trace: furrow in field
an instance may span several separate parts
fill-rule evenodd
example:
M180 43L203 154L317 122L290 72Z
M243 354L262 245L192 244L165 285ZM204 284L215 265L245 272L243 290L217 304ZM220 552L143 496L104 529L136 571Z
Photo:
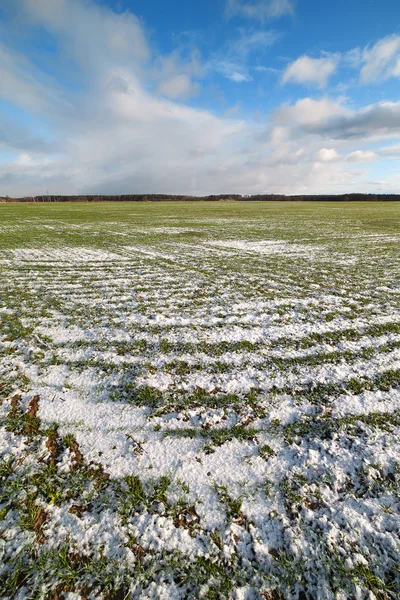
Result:
M400 395L399 237L395 229L396 207L383 205L366 211L329 204L314 209L255 205L208 204L201 213L198 205L97 206L96 219L85 218L91 207L56 208L23 207L22 217L8 213L8 223L0 223L0 478L0 534L4 561L0 567L0 596L4 579L19 582L18 568L34 567L38 583L46 567L56 578L62 544L70 548L66 564L73 570L75 557L83 554L92 577L111 572L116 560L118 576L132 579L131 597L205 597L222 576L247 598L265 589L266 597L318 597L397 598L400 588L398 534ZM197 583L203 569L209 569L201 585ZM390 229L382 225L385 210ZM21 571L31 587L32 577ZM51 452L59 454L52 465Z

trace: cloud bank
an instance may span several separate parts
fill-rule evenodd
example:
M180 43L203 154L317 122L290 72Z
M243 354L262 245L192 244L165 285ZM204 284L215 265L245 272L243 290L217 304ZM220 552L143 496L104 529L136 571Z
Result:
M204 63L198 51L161 54L152 47L144 24L130 12L117 13L91 0L18 0L19 18L33 30L38 26L56 41L57 65L68 65L74 85L68 84L49 69L42 69L25 54L3 44L0 48L0 98L14 107L0 121L0 194L13 196L50 193L165 193L204 194L233 192L240 193L323 193L361 191L397 191L398 177L389 175L382 181L370 177L368 169L386 157L389 162L400 158L400 102L373 102L359 109L333 92L317 97L307 96L281 105L256 119L248 114L240 118L241 106L238 101L222 114L200 108L189 101L201 93L209 69L221 70L225 77L244 85L251 76L248 60L261 48L266 49L276 42L277 34L267 29L245 29L229 44L224 46L225 52L213 58L215 64ZM398 44L395 35L357 53L361 80L396 76ZM283 73L282 80L314 85L319 89L327 86L340 61L337 54L312 59L306 54L292 62ZM290 2L262 2L265 19L291 13L293 6ZM230 2L230 12L243 11L250 18L257 3Z

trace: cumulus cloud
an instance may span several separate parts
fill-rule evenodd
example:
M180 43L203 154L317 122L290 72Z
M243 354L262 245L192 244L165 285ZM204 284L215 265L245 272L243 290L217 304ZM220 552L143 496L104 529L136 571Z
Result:
M187 99L200 93L200 84L193 78L201 78L203 74L203 69L198 52L192 52L189 58L184 60L179 53L176 51L166 56L161 56L156 59L155 66L153 70L154 79L158 81L157 92L172 99Z
M334 100L327 97L318 100L308 97L306 97L293 104L284 104L272 112L271 117L273 121L285 121L293 126L302 126L305 130L322 129L334 117L343 113L344 109L340 101Z
M333 115L321 128L321 132L337 138L366 138L388 136L400 133L400 102L379 102L365 107L357 111L343 109L339 114Z
M326 86L330 77L334 74L338 66L339 56L335 55L319 58L313 58L306 55L300 57L289 65L284 72L282 78L282 83L286 83L291 82L303 84L312 84L322 88Z
M358 71L361 84L377 83L393 78L400 78L400 35L389 35L364 48L353 48L343 53L327 54L319 58L313 58L307 55L303 55L288 65L282 76L282 83L293 82L303 84L312 84L322 88L326 86L332 75L337 71L339 66L349 67Z
M180 98L185 99L198 94L200 89L199 84L192 82L189 76L185 74L179 74L181 75L176 75L164 80L159 83L157 90L160 94L168 97L174 99Z
M40 118L45 115L48 135L56 139L51 147L32 136L28 141L26 133L10 126L4 144L18 152L16 160L3 163L0 178L1 193L11 195L41 193L48 188L52 193L124 193L147 190L163 192L201 193L215 189L227 189L227 181L215 168L222 163L229 177L241 161L241 150L249 139L250 129L240 119L218 118L209 111L196 109L174 101L194 92L191 77L198 67L192 56L188 65L177 56L159 57L150 65L151 52L140 22L130 13L117 14L93 2L73 0L21 0L21 5L26 11L23 16L50 32L59 42L60 60L74 58L75 73L84 85L77 89L64 87L44 76L33 76L35 69L27 57L23 59L8 52L7 69L18 81L8 79L11 89L0 87L0 95L8 100L21 98L21 105L30 111L31 118ZM72 22L69 12L75 13Z
M311 98L305 98L292 105L286 104L272 112L272 118L276 121L285 120L291 123L292 128L300 128L307 133L335 139L341 139L382 137L400 134L400 102L381 102L369 105L358 110L348 108L339 101L326 98L315 100Z
M225 8L226 17L231 18L237 16L258 20L262 22L273 19L279 18L286 15L292 15L294 12L294 4L293 0L257 0L253 1L239 0L227 0Z
M361 163L373 161L378 159L378 157L376 153L372 151L367 151L358 150L353 152L352 152L346 157L346 161L350 163Z
M94 75L110 68L117 63L132 69L150 58L151 53L143 26L139 19L129 11L118 15L106 6L97 4L91 0L20 0L21 5L25 10L25 15L48 31L57 38L57 42L62 46L76 63L80 67Z
M238 118L239 104L222 116L191 106L183 100L196 91L197 80L206 76L198 54L183 55L177 52L162 57L150 47L143 23L130 13L119 14L89 0L19 0L24 27L28 17L32 25L48 32L57 42L57 59L61 65L68 62L75 86L66 84L62 77L51 76L37 68L29 58L3 46L0 68L7 77L7 87L0 77L0 96L27 111L29 127L10 115L0 121L0 141L4 154L0 179L0 195L23 195L49 193L126 193L155 192L201 194L229 192L246 193L326 193L371 189L362 172L345 160L356 148L366 156L369 150L363 144L363 138L390 139L390 144L400 137L400 103L377 103L356 111L346 105L343 99L321 98L305 98L293 104L285 104L258 121ZM238 48L231 51L232 65L226 68L231 77L249 77L249 72L232 68L236 63L242 67L260 44L266 49L272 38L253 30L254 36L239 41ZM78 26L72 27L68 10L73 13ZM377 154L388 152L384 146Z
M392 145L390 146L382 147L375 151L380 156L388 157L391 158L396 159L400 158L400 145Z
M323 148L317 152L316 155L317 160L321 162L330 162L335 161L340 159L340 155L338 153L334 148L329 149L325 148Z
M361 83L366 83L382 81L393 77L400 78L400 36L396 35L391 35L379 40L374 46L365 48L361 56L361 60L363 64L360 74Z

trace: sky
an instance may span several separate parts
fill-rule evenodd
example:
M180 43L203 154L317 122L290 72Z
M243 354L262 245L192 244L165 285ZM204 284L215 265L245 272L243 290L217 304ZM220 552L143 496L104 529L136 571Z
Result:
M247 194L268 193L296 194L317 193L400 193L400 0L159 0L0 0L0 195L163 193L198 195L229 193Z

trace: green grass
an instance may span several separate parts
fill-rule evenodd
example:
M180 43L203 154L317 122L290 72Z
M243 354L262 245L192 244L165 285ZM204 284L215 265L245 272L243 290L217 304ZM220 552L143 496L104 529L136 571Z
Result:
M187 428L171 429L165 429L163 432L164 436L170 436L193 439L197 437L204 438L210 442L206 447L206 451L212 451L213 447L221 446L227 442L236 439L242 441L250 441L254 440L259 432L260 431L252 427L248 427L243 425L235 425L231 427L202 429Z
M385 400L400 387L397 353L400 347L398 241L368 236L400 235L400 205L395 203L223 203L57 204L0 205L0 425L6 440L0 462L0 550L12 548L0 568L0 597L12 599L25 587L30 598L61 598L68 590L89 597L116 600L149 592L146 586L173 581L187 598L230 599L236 589L249 586L270 600L303 600L316 597L316 586L329 596L357 597L370 591L380 600L396 600L400 594L400 577L395 537L400 466L396 456L400 423L398 410L332 416L339 396L357 404L368 391ZM110 511L113 531L121 536L116 559L108 555L100 534L83 553L73 529L48 542L48 528L55 514L66 514L68 524L98 523ZM251 242L280 241L311 248L303 253L266 254L218 247L206 242L240 240ZM57 423L27 404L38 386ZM86 402L87 415L69 417L66 397ZM104 408L122 420L92 424L92 412ZM77 256L83 247L85 252L98 250L119 255L97 261ZM21 257L26 249L47 252L44 263ZM372 515L367 530L347 514ZM363 554L368 564L350 564L343 555ZM230 385L230 373L241 373L244 388ZM323 364L329 373L323 383L314 380L314 375ZM97 459L96 431L108 438ZM164 545L163 534L180 539L180 547ZM85 431L93 435L93 455L86 446ZM124 427L123 411L138 420ZM157 375L168 382L158 390ZM187 551L193 541L199 554ZM351 367L342 378L341 365ZM22 396L10 406L10 396Z
M292 241L295 233L287 225L296 220L295 236L299 239L312 239L316 224L318 228L318 243L330 242L336 227L350 241L355 230L365 233L394 233L400 221L398 204L394 203L316 203L305 202L249 203L244 202L224 203L110 203L90 204L80 203L0 205L0 222L7 223L8 229L0 233L0 246L3 251L23 246L28 247L57 246L60 242L66 246L76 246L89 245L94 248L111 248L116 242L115 235L101 224L112 222L124 233L134 226L142 230L151 227L152 235L139 232L134 236L140 244L151 245L165 237L154 228L155 223L172 227L192 227L199 232L191 236L192 242L210 234L215 219L224 219L224 229L229 230L229 222L240 230L242 222L248 238L249 233L256 238L264 230L256 225L265 220L274 227L269 230L275 239ZM167 237L173 241L181 238L178 233ZM249 230L248 224L249 219L254 219L253 227ZM44 228L47 223L56 229ZM346 240L342 239L341 244L346 245Z

